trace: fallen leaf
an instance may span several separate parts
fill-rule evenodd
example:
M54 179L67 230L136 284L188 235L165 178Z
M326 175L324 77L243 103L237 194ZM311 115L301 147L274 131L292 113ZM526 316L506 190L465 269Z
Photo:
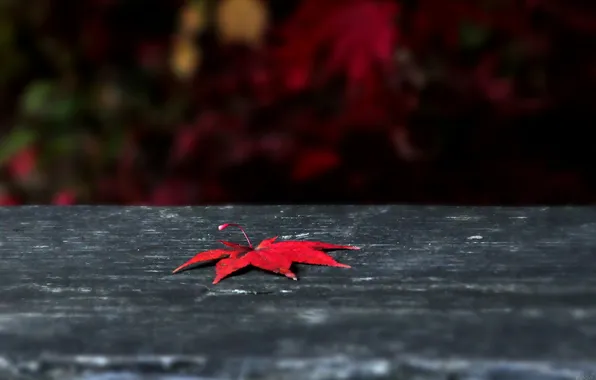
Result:
M253 245L242 227L234 223L226 223L217 227L220 231L230 226L239 227L248 242L248 247L238 244L225 241L219 241L229 249L215 249L201 252L174 270L173 274L191 269L197 264L215 260L219 260L216 265L216 276L212 284L216 284L224 278L243 268L251 266L282 275L297 281L297 276L289 269L293 263L300 263L316 265L323 265L337 267L350 268L350 266L338 262L323 251L333 250L358 250L358 247L331 244L322 242L304 241L286 241L276 242L277 237L266 239L254 248Z

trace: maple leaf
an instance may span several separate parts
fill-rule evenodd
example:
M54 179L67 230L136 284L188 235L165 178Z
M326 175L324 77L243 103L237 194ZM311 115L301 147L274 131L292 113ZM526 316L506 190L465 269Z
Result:
M279 51L281 59L288 63L289 69L287 76L288 87L299 90L305 85L312 71L312 65L323 48L328 52L324 66L325 75L343 72L347 78L350 86L369 81L376 67L389 69L398 36L395 19L400 7L395 2L367 0L359 0L327 2L306 0L294 17L280 32L288 43Z
M289 269L293 263L299 263L337 267L350 268L350 266L338 262L323 251L333 250L358 250L359 247L341 245L312 241L284 241L276 242L277 237L265 239L254 248L253 245L242 227L234 223L226 223L217 227L220 231L230 226L234 226L239 228L248 242L248 246L238 244L225 241L219 241L229 249L216 249L200 252L173 271L173 275L192 268L198 264L219 259L216 265L216 276L212 284L216 284L224 278L243 268L251 266L267 271L283 275L297 281L297 276Z

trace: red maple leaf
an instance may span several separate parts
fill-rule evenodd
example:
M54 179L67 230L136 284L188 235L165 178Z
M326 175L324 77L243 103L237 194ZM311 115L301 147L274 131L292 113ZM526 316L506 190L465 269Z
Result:
M291 279L297 280L296 275L289 269L293 263L299 263L347 268L351 267L338 262L323 251L336 250L358 250L359 247L338 245L323 242L301 241L286 241L276 242L277 237L266 239L254 248L253 245L242 227L234 223L226 223L217 227L220 231L230 226L235 226L241 229L248 243L248 247L238 244L225 241L219 241L229 249L215 249L201 252L174 270L173 274L188 270L201 263L215 260L219 260L216 265L216 276L212 284L216 284L229 275L243 268L251 266L275 273L282 274Z
M398 35L395 20L399 9L398 4L392 1L370 0L349 0L323 2L312 0L305 0L292 19L283 28L280 32L286 43L279 52L282 61L287 62L286 85L295 91L305 86L313 72L312 66L323 49L327 52L322 72L325 77L331 74L344 73L350 86L369 82L377 68L388 69L391 63Z

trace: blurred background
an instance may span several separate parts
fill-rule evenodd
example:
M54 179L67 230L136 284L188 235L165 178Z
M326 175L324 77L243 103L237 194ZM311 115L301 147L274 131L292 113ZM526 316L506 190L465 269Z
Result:
M241 203L351 203L542 204L593 203L596 199L595 145L591 133L596 125L596 3L592 0L26 0L0 0L0 205L37 204L140 204L163 205Z

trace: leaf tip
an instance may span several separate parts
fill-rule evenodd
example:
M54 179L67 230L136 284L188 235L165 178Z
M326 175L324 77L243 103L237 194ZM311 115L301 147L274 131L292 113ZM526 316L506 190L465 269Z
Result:
M218 230L221 231L225 229L229 226L229 223L226 223L222 224L218 226Z
M176 274L181 272L186 266L186 264L184 264L180 266L173 270L171 274Z

